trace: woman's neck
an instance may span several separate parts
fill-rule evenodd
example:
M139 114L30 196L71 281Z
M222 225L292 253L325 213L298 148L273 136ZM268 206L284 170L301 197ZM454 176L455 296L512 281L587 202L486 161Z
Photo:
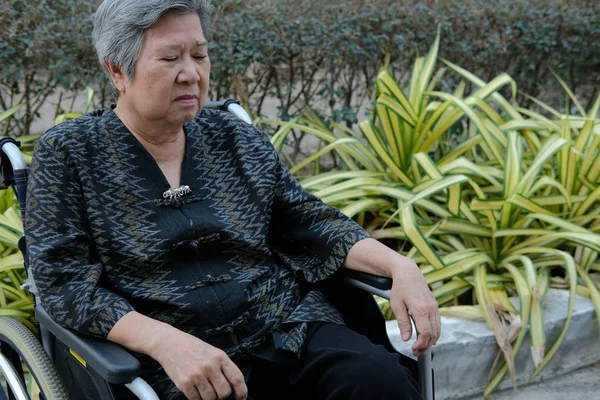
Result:
M149 122L145 121L134 113L118 105L114 111L125 126L137 139L152 156L159 165L166 163L169 164L182 160L185 149L185 134L182 126L172 126L165 123Z
M181 168L184 157L186 144L186 137L182 126L174 127L159 123L147 124L141 118L137 118L133 115L117 105L114 112L128 129L153 158L161 170L170 187L175 188L180 187Z

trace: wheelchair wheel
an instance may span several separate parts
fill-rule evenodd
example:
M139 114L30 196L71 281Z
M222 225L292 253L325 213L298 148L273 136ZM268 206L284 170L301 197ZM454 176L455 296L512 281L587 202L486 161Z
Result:
M11 318L0 318L0 342L2 351L0 355L0 370L3 380L0 390L0 400L7 399L26 400L31 399L60 400L68 400L68 396L60 377L57 372L49 357L36 337L21 323ZM35 388L39 389L40 397L30 397L30 393Z

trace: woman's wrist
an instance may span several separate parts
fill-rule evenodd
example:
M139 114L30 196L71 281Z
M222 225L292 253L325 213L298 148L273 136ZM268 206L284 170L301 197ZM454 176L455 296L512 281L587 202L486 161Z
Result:
M413 276L413 274L421 275L420 269L416 263L412 260L404 256L398 255L398 257L393 264L390 275L391 275L392 280L400 280L404 279L408 276Z
M127 314L118 321L109 333L107 339L121 345L129 350L148 355L156 359L156 356L159 352L161 345L167 342L180 331L173 327L163 322L156 320L133 311Z
M147 341L144 345L143 353L148 355L154 359L158 361L160 357L161 350L165 343L172 343L176 336L182 332L171 326L165 323L159 321L153 320L158 324L153 328L152 332Z
M357 242L351 249L346 258L344 265L348 268L365 272L394 279L401 279L421 273L416 263L410 258L403 256L372 238L368 238Z

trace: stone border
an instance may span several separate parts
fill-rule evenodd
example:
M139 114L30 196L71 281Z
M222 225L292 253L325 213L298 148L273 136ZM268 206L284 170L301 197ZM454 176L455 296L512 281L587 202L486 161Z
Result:
M435 371L435 394L437 400L458 399L476 395L482 395L488 379L489 372L499 349L492 333L485 322L477 322L456 318L442 317L442 336L434 349L433 367ZM540 382L588 366L600 361L600 334L593 304L588 298L577 296L570 326L562 343L552 360L533 382ZM564 290L550 289L542 304L546 337L546 351L548 351L560 333L566 318L569 293ZM525 385L534 370L533 362L531 357L529 336L525 337L516 361L517 385ZM395 321L387 321L387 330L391 341L398 351L412 357L411 345L414 341L414 335L409 342L402 342L399 330ZM512 387L510 377L506 378L498 390ZM517 303L519 299L510 299Z

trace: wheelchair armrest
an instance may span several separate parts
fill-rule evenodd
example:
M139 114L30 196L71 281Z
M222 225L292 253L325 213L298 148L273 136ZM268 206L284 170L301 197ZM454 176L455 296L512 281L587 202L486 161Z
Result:
M133 381L135 378L140 376L141 370L141 364L137 359L121 346L106 340L98 339L83 335L68 329L66 329L54 322L41 306L37 304L35 314L37 321L61 342L77 355L77 359L87 368L91 368L111 384L127 384Z
M341 268L338 272L341 279L348 284L358 288L380 296L389 299L389 295L392 285L392 279L363 272L345 268Z

